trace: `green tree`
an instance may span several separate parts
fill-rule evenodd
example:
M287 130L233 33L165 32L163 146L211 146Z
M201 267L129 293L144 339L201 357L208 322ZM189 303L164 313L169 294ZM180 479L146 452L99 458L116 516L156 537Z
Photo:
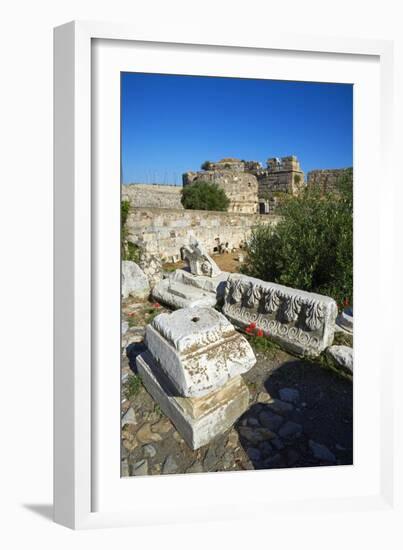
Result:
M229 200L223 189L216 184L208 182L201 181L183 187L182 192L181 201L185 209L207 210L214 211L227 211L229 204Z
M247 246L248 258L243 270L247 274L266 280L305 290L332 296L339 304L347 300L352 304L353 284L353 212L352 169L340 179L335 192L322 194L319 190L307 188L297 197L292 197L281 206L282 220L275 226L260 225L254 230Z

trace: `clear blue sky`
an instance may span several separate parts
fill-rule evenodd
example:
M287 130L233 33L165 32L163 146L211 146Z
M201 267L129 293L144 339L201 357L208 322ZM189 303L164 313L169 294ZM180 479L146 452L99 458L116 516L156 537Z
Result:
M122 119L122 183L140 182L147 183L157 182L181 184L182 172L199 170L203 161L228 157L265 162L267 158L285 156L293 154L297 156L305 173L316 168L335 168L352 166L352 108L353 92L352 85L340 84L306 83L264 80L129 73L122 73L121 115Z

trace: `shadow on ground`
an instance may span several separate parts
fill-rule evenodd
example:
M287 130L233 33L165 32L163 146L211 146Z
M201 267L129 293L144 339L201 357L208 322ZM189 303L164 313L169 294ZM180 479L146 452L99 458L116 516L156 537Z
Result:
M280 364L269 373L261 382L267 392L265 402L259 402L252 405L236 424L240 442L251 461L255 469L353 464L352 444L353 436L353 405L352 382L319 365L309 361L294 359Z

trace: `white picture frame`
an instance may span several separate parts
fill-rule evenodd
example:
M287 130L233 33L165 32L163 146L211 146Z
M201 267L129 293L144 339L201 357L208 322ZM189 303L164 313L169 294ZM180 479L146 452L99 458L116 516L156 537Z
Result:
M394 510L394 496L393 409L393 348L384 351L380 369L380 343L387 336L386 327L371 325L368 291L385 315L394 313L383 289L394 287L393 273L379 267L391 261L395 244L391 219L393 208L393 185L386 185L380 202L375 191L381 168L386 181L391 182L393 98L393 46L391 42L277 34L254 38L253 32L233 41L203 33L203 38L187 36L186 32L154 36L129 25L82 22L72 22L55 29L54 49L55 119L55 298L54 493L55 521L75 529L99 527L235 519L257 516L253 503L258 503L261 516L279 513L299 514L303 510L313 514L347 509L361 511ZM355 303L355 371L354 378L355 458L353 467L192 475L131 479L121 479L115 463L119 454L119 411L116 401L120 373L114 369L120 361L120 326L116 306L120 299L119 230L120 180L115 181L121 152L116 136L119 107L116 82L118 71L138 69L143 72L174 72L213 75L285 78L288 65L294 65L289 78L313 80L335 81L343 73L358 89L354 102L354 163L358 245L355 274L360 286ZM369 439L364 432L370 421L377 436ZM270 70L265 74L264 60L270 58ZM219 490L209 503L209 495L218 486ZM270 491L258 491L267 483ZM100 156L106 161L100 171ZM112 110L104 115L109 101ZM362 239L364 226L369 237ZM377 452L368 453L371 443ZM371 340L371 349L362 344Z

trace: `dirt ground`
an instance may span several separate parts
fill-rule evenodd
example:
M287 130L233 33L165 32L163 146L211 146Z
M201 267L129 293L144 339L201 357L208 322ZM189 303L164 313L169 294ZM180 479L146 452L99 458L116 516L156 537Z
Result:
M239 272L240 268L242 264L239 260L240 255L245 257L245 253L240 250L233 252L212 255L212 257L222 271L233 272ZM176 263L168 263L164 264L164 269L167 271L173 271L176 269L180 269L186 266L185 261L181 261Z

